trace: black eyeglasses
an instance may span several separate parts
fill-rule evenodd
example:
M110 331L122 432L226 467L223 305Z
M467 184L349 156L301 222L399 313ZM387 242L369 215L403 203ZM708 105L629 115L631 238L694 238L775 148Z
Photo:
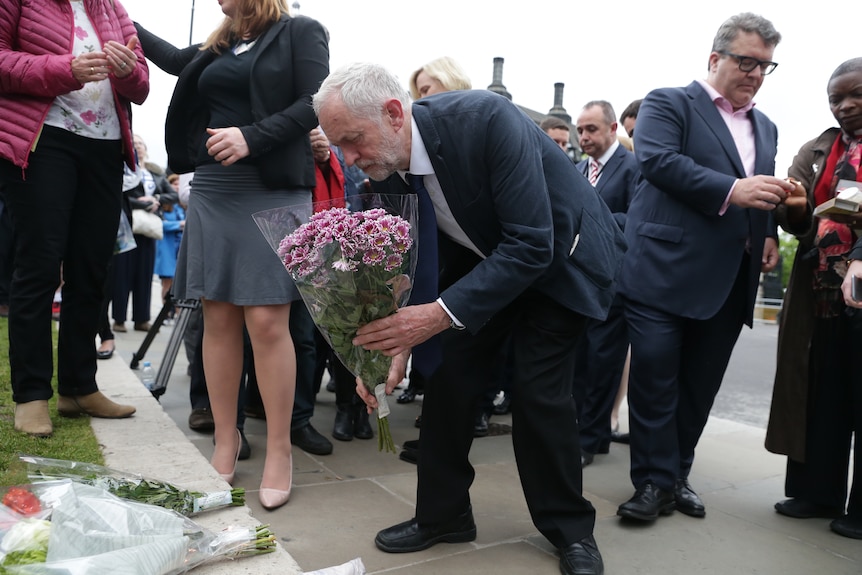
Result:
M756 58L734 54L723 50L718 50L717 53L734 58L738 61L738 67L740 71L748 73L759 67L763 76L768 75L772 73L779 64L775 62L760 60Z

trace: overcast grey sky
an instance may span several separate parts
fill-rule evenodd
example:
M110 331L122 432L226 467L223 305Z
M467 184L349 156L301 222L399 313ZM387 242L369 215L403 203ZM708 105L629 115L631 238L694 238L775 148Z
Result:
M766 80L756 98L757 106L778 125L780 142L775 174L783 177L798 147L835 123L827 105L826 84L837 64L862 54L854 32L856 23L862 21L862 4L846 2L840 20L853 24L839 32L834 10L821 9L817 5L770 0L754 0L705 3L677 0L626 0L610 3L533 0L507 6L498 0L437 0L428 4L403 0L299 0L301 13L319 20L330 30L331 69L355 61L373 61L386 66L406 83L413 69L444 54L457 59L471 77L474 88L487 88L492 81L493 58L505 58L503 82L516 103L545 113L553 106L554 82L565 83L564 106L574 118L587 100L606 99L620 112L631 101L658 87L683 85L704 76L715 30L728 16L748 10L769 18L783 36L773 58L781 65ZM192 0L120 0L134 20L177 46L188 46ZM151 94L146 103L134 110L135 130L146 139L154 161L164 164L163 135L164 115L176 80L151 66ZM223 18L217 0L195 0L193 42L203 41Z

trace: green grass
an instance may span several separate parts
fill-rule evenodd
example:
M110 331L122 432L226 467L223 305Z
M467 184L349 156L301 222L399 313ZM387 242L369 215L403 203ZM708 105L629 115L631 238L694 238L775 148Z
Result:
M53 436L49 438L37 438L14 431L14 411L8 355L9 348L7 322L6 318L0 318L0 486L27 483L26 470L18 461L19 454L24 454L76 461L105 464L99 445L90 425L90 417L68 418L58 416L56 411L57 389L56 374L52 382L55 394L49 402L49 408L54 426ZM56 372L56 357L57 335L54 329L54 363Z

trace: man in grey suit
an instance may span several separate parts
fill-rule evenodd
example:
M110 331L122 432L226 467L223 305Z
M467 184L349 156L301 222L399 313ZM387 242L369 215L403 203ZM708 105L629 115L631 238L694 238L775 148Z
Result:
M591 464L596 454L608 453L612 435L611 415L624 369L629 343L622 299L618 294L605 321L590 320L584 337L579 345L573 389L579 410L579 427L583 466ZM626 215L640 177L640 170L634 154L621 145L617 137L618 122L612 105L603 99L586 103L575 122L580 147L588 157L575 166L595 187L600 196L608 206L621 229L625 229Z
M315 112L331 141L342 148L346 163L360 166L377 183L376 190L392 193L409 193L404 176L425 185L414 186L420 199L427 193L434 207L419 218L436 218L440 258L439 297L433 302L403 307L396 314L361 327L353 343L394 356L387 392L403 378L406 359L412 347L440 333L443 362L427 383L423 409L415 518L378 532L374 543L385 552L416 552L440 542L471 542L477 535L468 491L475 474L468 460L477 397L488 387L488 368L507 336L513 337L513 445L524 492L534 525L561 553L560 567L564 574L602 574L604 565L592 534L596 511L583 496L575 407L571 386L575 346L589 318L603 319L609 310L624 246L623 237L606 206L563 151L509 100L487 91L454 91L426 97L412 104L397 79L382 67L357 63L331 73L314 99ZM420 244L420 260L428 254ZM365 392L369 406L377 402Z
M643 177L627 214L626 234L629 243L620 282L631 343L629 394L631 446L631 480L636 490L634 496L618 508L618 516L647 522L676 509L690 516L704 517L706 507L688 482L694 453L743 323L751 325L760 272L771 270L778 262L777 229L770 213L795 186L773 176L777 143L777 127L754 106L753 99L766 77L777 65L771 59L781 36L767 19L744 12L727 20L718 29L708 61L708 76L685 87L653 90L643 101L636 121L635 148Z

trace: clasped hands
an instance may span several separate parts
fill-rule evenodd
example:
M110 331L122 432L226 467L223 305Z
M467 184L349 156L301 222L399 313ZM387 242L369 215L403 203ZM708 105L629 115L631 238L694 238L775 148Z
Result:
M134 51L139 39L134 35L125 46L118 42L112 40L107 42L103 47L104 51L83 53L74 58L71 63L71 70L74 77L81 84L101 81L112 75L120 79L130 75L137 65L137 56Z
M386 384L386 395L391 394L395 387L405 378L407 360L413 347L450 327L450 318L444 309L436 302L426 304L410 305L399 309L396 313L369 323L359 328L352 344L368 350L379 350L385 355L393 358ZM377 407L377 400L357 377L356 391L369 408L369 412Z

